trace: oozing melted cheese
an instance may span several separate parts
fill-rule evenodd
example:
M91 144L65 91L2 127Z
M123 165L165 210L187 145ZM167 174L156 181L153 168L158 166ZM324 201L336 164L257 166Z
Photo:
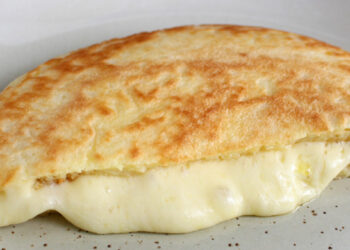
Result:
M282 214L293 211L297 206L317 196L350 162L350 143L303 142L278 151L267 151L241 157L237 159L202 161L166 168L156 168L143 174L129 177L96 175L84 175L71 182L46 186L38 190L33 189L33 181L25 181L17 186L13 186L0 194L0 225L7 225L25 221L47 210L56 210L78 227L96 233L112 233L139 231L178 233L188 232L211 226L217 223L237 216L246 215L268 216Z

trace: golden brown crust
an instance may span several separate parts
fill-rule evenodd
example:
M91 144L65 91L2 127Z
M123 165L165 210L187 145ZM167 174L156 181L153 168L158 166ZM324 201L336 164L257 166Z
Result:
M73 52L66 56L50 60L9 85L0 95L0 160L1 164L0 185L4 186L17 180L20 172L26 178L64 175L68 173L112 168L138 170L144 167L164 166L207 158L218 157L260 148L290 144L305 138L342 132L350 128L350 54L338 48L304 36L265 28L224 25L204 25L179 27L147 33L142 33L119 39L114 39Z

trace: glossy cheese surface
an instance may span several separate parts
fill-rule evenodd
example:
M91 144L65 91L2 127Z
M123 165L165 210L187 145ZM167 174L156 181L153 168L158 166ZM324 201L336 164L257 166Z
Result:
M282 214L293 211L297 206L316 197L350 162L350 143L342 142L302 142L277 151L260 152L232 159L193 162L188 164L165 168L159 167L134 176L116 176L100 174L85 174L71 182L48 185L38 189L33 188L33 181L24 181L20 185L12 186L0 194L0 225L5 225L22 222L48 210L56 210L78 227L96 233L112 233L142 231L177 233L188 232L208 227L222 221L243 215L269 216Z

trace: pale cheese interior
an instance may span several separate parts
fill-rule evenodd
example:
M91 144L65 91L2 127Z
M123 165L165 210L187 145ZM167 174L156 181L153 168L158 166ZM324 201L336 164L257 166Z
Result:
M240 215L270 216L291 212L299 205L317 196L350 162L350 142L302 142L281 150L261 152L229 160L200 161L166 168L156 168L139 175L129 176L83 175L71 182L65 182L58 185L47 185L37 190L33 188L33 180L24 180L16 186L11 186L0 194L0 226L23 222L47 210L56 210L78 227L95 233L113 233L137 231L181 233L201 229Z

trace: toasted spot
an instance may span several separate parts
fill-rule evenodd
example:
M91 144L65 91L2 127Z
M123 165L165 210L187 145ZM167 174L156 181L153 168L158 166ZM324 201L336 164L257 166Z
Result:
M9 171L3 173L2 176L0 185L1 187L5 187L8 183L10 183L15 176L17 172L20 169L16 168L15 168L8 170Z
M146 93L144 93L140 91L136 88L134 88L134 92L135 96L143 101L147 101L146 102L150 101L154 99L156 99L156 94L158 90L158 88L155 88Z
M95 159L100 160L104 159L103 158L103 156L101 154L97 153L94 155Z
M130 154L131 158L135 158L139 156L140 152L138 147L137 146L133 146L130 150Z
M348 65L344 64L340 64L338 67L344 71L349 72L350 74L350 64Z
M219 26L221 31L229 31L235 34L235 35L240 33L253 32L264 32L268 33L270 30L265 28L259 27L250 27L234 25L221 25Z
M136 130L141 130L145 129L150 126L154 125L163 121L164 121L164 117L154 118L154 119L146 117L143 117L141 120L129 125L125 128L125 131L131 132Z
M108 107L103 105L99 105L98 108L98 110L100 114L105 116L113 114L113 110L109 108Z

